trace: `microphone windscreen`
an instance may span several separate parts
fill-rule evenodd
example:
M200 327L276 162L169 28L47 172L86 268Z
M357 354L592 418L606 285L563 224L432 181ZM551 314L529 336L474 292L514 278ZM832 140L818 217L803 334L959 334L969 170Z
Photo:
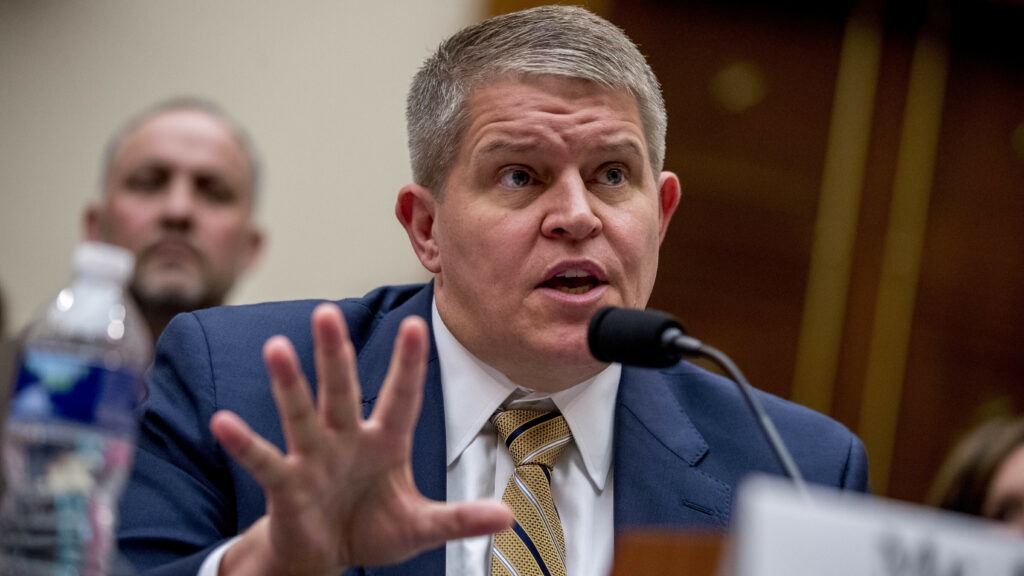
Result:
M667 331L674 328L680 332L684 332L682 325L675 317L665 312L614 307L603 307L591 318L588 330L588 344L591 354L598 360L652 368L668 367L679 361L679 354L663 340Z

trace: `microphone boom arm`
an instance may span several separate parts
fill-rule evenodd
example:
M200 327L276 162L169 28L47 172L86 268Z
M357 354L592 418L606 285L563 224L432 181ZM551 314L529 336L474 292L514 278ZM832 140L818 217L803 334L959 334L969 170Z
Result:
M722 368L737 385L747 405L756 416L756 420L781 466L792 481L796 489L802 496L807 497L806 484L793 459L772 421L768 416L758 398L753 392L753 389L740 370L730 358L719 350L685 334L677 328L671 328L663 333L663 341L667 348L674 350L681 355L692 356L701 356L709 359Z

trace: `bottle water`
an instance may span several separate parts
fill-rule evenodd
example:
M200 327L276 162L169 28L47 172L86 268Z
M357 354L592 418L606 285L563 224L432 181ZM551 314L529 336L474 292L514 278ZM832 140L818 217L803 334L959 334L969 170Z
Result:
M133 271L134 259L130 252L112 245L90 242L75 247L73 279L26 329L19 350L19 364L13 384L3 442L6 487L0 510L0 575L102 576L110 573L118 499L131 468L138 405L144 393L143 375L152 358L149 332L130 298L124 288Z

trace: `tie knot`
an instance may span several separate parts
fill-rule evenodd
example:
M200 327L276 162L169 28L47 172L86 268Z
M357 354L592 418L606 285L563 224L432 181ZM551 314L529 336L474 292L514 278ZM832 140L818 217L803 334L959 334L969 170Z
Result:
M572 435L567 423L560 413L531 410L516 409L497 412L491 419L511 455L516 466L527 464L540 464L550 469L559 455L572 439Z

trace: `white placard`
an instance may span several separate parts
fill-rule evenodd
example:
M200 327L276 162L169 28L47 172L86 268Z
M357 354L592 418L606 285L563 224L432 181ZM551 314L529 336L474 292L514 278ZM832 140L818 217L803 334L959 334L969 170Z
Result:
M740 487L730 550L722 572L734 576L1024 576L1024 539L993 522L883 498L811 487L809 497L803 497L780 478L754 477Z

